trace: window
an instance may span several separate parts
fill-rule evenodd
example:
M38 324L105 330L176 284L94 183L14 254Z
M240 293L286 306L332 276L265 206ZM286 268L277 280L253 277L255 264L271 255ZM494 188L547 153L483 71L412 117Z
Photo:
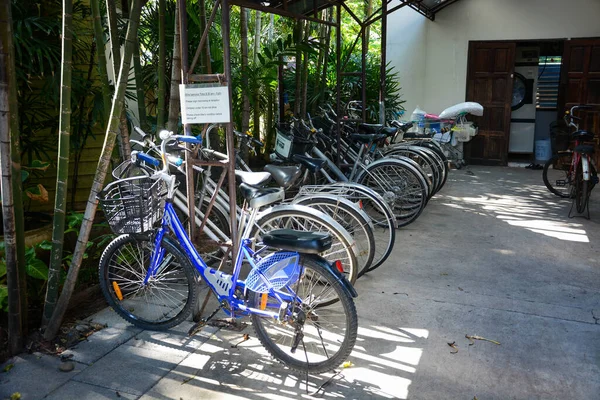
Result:
M551 110L557 108L557 102L559 86L562 57L560 56L539 56L538 83L536 97L536 108L543 110Z

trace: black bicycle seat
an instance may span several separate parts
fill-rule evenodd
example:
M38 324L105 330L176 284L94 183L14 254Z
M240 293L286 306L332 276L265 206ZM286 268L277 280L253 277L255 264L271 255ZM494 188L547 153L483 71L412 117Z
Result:
M399 128L395 127L383 127L380 132L383 134L387 135L389 137L393 136L397 133Z
M277 184L285 189L289 188L302 174L302 169L297 166L278 166L271 164L267 164L264 168L265 171L269 172Z
M300 253L317 254L328 250L332 245L332 239L330 233L325 233L298 231L290 229L280 229L266 233L262 239L263 243L268 246L290 251L295 251Z
M315 173L319 171L327 161L316 158L312 158L298 154L293 154L292 161L300 163L306 167L310 172Z
M387 135L385 134L352 134L349 136L351 140L362 143L370 143L376 141L378 141L387 137Z
M285 197L283 188L257 188L244 183L239 185L239 189L241 194L248 203L251 208L257 208L277 202L282 201Z
M383 125L379 124L370 124L362 123L358 125L358 128L359 132L367 134L379 134L383 127Z
M579 145L574 147L574 151L580 153L591 155L594 154L595 150L593 145Z

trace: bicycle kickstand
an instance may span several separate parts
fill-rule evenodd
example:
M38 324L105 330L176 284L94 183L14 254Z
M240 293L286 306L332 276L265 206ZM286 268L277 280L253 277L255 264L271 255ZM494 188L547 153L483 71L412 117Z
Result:
M220 304L208 317L204 318L202 318L191 327L188 331L188 336L192 336L198 333L208 322L211 319L221 310L222 306Z

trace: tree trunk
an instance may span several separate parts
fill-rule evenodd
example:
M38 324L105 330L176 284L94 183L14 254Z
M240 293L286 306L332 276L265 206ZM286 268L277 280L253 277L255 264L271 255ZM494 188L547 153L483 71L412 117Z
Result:
M167 130L177 133L180 107L180 97L179 86L181 83L181 56L180 41L178 7L176 7L175 12L174 34L173 55L171 75L170 97L169 112L168 117Z
M249 10L245 8L240 8L241 48L241 54L242 66L241 70L242 76L242 94L243 98L241 131L245 133L249 131L250 110L250 106L248 94L249 79L248 76L248 20ZM243 149L244 156L247 160L247 149Z
M90 0L91 11L93 19L94 29L94 38L96 45L96 49L98 60L98 73L101 85L103 99L105 122L107 119L107 115L110 109L110 88L107 67L107 62L105 52L104 32L101 21L101 17L98 0Z
M111 45L111 52L113 60L112 67L113 75L113 79L116 80L117 74L121 61L121 47L119 41L118 18L116 8L115 0L106 0L106 4L109 36ZM121 122L120 126L119 147L119 153L122 160L129 159L131 153L129 139L129 135L126 120L125 109L123 109L123 114L120 118Z
M114 0L106 0L106 8L109 39L111 47L112 62L111 67L113 82L117 79L118 68L120 64L120 54L119 33L117 23L118 21L117 16L116 5Z
M364 21L366 21L370 16L373 11L373 0L367 0L367 4L365 6L365 16ZM365 27L365 36L367 44L366 46L367 52L368 53L369 44L370 38L369 40L370 34L370 26Z
M107 129L104 143L88 201L76 246L64 286L55 310L44 334L44 338L48 340L54 338L59 329L77 280L78 273L81 265L97 208L97 196L103 186L107 171L110 165L110 159L118 132L119 118L124 105L124 100L132 55L138 31L141 9L140 0L133 0L130 18L125 43L124 56L121 65L115 93L112 104L109 123Z
M306 118L307 108L307 98L308 78L308 74L309 56L308 51L303 51L302 76L301 107L300 114L302 118ZM311 27L310 21L305 21L306 26L305 28L304 43L308 44L308 40L310 35Z
M311 109L312 115L316 114L317 110L317 106L319 102L319 98L315 97L320 93L321 75L320 73L323 63L324 56L326 51L324 44L326 40L327 31L329 26L321 23L319 31L319 41L321 45L318 55L316 69L315 67L313 94L314 100ZM326 15L327 11L323 10L321 16L322 19L326 19Z
M327 72L329 57L329 53L331 37L331 27L327 26L326 30L325 43L324 47L325 51L323 59L322 73L321 78L321 83L319 101L324 104L325 100L325 91L327 87ZM333 12L329 12L327 18L330 23L333 19Z
M52 244L50 259L48 280L42 320L42 327L44 327L54 311L58 294L62 264L68 183L71 122L71 86L72 64L72 0L63 0L62 43L61 78L61 85L60 102L61 112L59 118L60 133L59 134L56 189L53 221Z
M17 120L16 95L16 88L12 88L16 82L14 60L13 56L11 0L0 0L0 169L1 173L0 186L0 194L2 198L2 205L5 251L5 257L7 273L8 311L8 346L10 354L15 355L22 349L23 331L24 323L22 319L22 311L27 307L21 300L23 296L21 281L25 280L24 267L21 271L20 264L24 264L24 250L22 260L17 259L20 257L19 246L23 247L23 241L19 242L17 214L20 213L22 223L22 203L18 197L20 193L20 168L18 177L14 177L13 158L13 152L16 146L11 141L18 141L18 124L14 124ZM15 178L19 179L18 186L14 184Z
M302 53L300 44L302 40L302 20L296 20L296 29L295 33L296 39L296 55L295 78L295 83L294 106L294 114L297 118L300 114L300 96L301 92L302 64Z
M253 103L253 134L254 138L260 140L260 100L261 88L259 83L253 83L256 88L254 95ZM260 51L261 25L261 11L256 11L255 18L254 52L253 53L253 64L255 69L258 69L258 55Z
M166 0L159 0L159 59L157 77L158 75L157 106L156 114L157 116L157 132L164 128L165 122L165 99L166 77L166 46L165 23L165 16Z

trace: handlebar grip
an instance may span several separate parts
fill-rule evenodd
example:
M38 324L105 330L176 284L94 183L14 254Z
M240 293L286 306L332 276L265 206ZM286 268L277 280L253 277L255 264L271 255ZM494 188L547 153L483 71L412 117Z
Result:
M252 139L253 143L258 146L260 147L264 147L264 142L263 144L260 140L254 139Z
M196 144L202 144L202 139L199 137L184 135L177 135L173 137L178 141L181 142Z
M134 126L134 130L139 134L141 134L139 135L143 137L142 138L147 135L140 127L136 126Z
M157 159L147 154L142 152L138 152L137 154L137 158L151 165L156 166L160 166L160 161Z

